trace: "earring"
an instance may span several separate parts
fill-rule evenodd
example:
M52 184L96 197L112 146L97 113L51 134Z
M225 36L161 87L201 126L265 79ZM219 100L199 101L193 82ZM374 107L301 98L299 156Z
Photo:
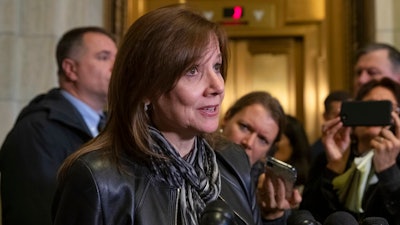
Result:
M144 103L144 110L147 111L149 110L150 103Z

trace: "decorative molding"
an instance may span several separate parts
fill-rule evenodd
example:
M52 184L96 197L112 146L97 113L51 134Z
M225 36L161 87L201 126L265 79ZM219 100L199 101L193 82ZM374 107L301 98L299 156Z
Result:
M105 25L108 30L115 35L118 44L122 37L126 28L125 25L127 17L127 1L130 1L128 0L104 0L106 5L105 9L106 9L105 15L106 19Z

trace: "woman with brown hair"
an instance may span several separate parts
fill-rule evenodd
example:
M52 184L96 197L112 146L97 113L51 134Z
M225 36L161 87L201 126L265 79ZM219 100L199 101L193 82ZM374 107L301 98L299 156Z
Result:
M275 179L269 174L265 172L265 165L266 157L274 154L273 150L280 139L286 124L286 117L283 109L278 100L269 93L264 91L253 91L239 98L226 112L221 125L221 133L228 139L241 146L243 151L247 154L251 167L252 177L257 186L257 198L264 218L274 219L289 215L284 212L291 208L297 207L301 200L300 192L296 188L290 196L286 196L286 188L282 179Z
M226 77L227 59L227 37L220 26L207 20L182 5L159 8L146 14L133 23L125 35L116 58L110 83L108 107L109 120L105 128L96 139L88 143L65 161L60 171L58 190L54 200L53 215L54 224L134 224L138 225L177 224L188 225L199 224L206 206L218 199L231 209L232 213L225 219L238 224L262 224L249 178L250 168L248 164L243 163L246 156L237 146L226 145L217 151L213 150L204 138L205 134L213 133L218 127L220 106L224 96L224 82Z

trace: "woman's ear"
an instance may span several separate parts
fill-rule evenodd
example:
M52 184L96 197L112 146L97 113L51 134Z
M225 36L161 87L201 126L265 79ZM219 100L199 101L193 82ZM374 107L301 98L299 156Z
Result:
M222 133L223 133L225 126L227 122L226 117L225 117L221 119L219 124L220 124L219 132Z
M149 99L146 98L143 102L144 106L144 110L147 111L148 111L149 107L151 103Z

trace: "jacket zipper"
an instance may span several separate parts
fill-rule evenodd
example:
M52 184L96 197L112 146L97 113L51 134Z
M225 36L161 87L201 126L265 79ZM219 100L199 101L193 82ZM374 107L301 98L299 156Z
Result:
M248 224L244 218L240 216L238 212L232 209L232 210L236 216L240 218L246 225L248 225ZM226 200L220 196L218 197L225 202L227 204Z
M175 220L174 224L177 225L178 225L177 220L178 222L178 213L179 207L178 209L179 205L178 207L179 201L180 191L181 191L179 187L177 190L177 194L175 200L175 216L174 220Z

